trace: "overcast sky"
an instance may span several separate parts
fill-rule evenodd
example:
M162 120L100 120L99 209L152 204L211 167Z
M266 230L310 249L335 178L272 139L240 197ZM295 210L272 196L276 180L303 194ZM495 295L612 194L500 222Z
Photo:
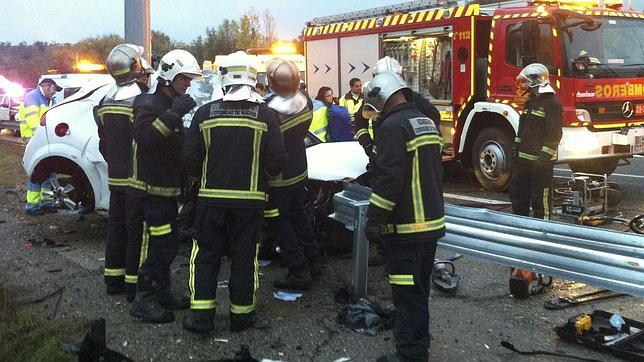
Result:
M277 35L283 39L291 39L297 37L303 29L305 22L315 17L403 2L388 0L317 0L313 1L295 0L265 0L261 1L239 0L200 1L196 0L150 0L151 14L151 28L166 33L174 40L189 42L201 35L205 35L207 27L217 27L223 19L235 19L252 8L259 14L268 8L275 19ZM115 34L123 36L123 26L124 0L94 0L90 1L70 0L0 0L0 8L2 12L0 23L0 41L8 41L14 44L24 41L30 43L37 41L73 43L85 38L108 34ZM632 0L633 8L643 10L644 0Z

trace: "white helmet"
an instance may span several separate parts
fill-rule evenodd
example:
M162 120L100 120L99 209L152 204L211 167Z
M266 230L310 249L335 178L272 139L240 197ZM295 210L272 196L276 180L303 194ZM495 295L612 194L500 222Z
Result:
M152 85L149 93L154 93L160 80L164 80L168 84L173 81L178 74L182 74L193 79L202 77L202 73L195 57L187 51L179 49L176 49L169 52L162 57L156 71L152 76Z
M550 86L549 73L547 67L539 63L532 63L522 69L518 76L516 77L517 87L517 93L521 93L524 94L530 91L531 88L539 87L538 92L541 93L555 93L554 89Z
M381 113L388 99L395 93L400 90L406 90L408 100L410 100L412 91L401 77L397 73L390 71L384 71L379 73L370 81L365 84L364 89L365 98L364 99L365 108L371 108L377 112Z
M257 81L257 70L252 66L251 59L244 51L238 51L226 56L220 65L219 70L222 82L222 86L225 90L228 86L237 85L247 85L255 88Z
M374 68L374 76L385 71L390 71L402 75L403 68L397 60L389 56L385 56L377 61Z
M169 52L161 58L157 71L158 73L158 77L167 81L168 83L173 81L177 74L182 74L192 78L199 78L203 75L195 57L187 51L179 49L176 49Z

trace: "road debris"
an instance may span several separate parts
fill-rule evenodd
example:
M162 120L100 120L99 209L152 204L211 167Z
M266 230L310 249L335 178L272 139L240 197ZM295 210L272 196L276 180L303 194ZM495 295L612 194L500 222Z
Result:
M303 293L293 293L280 290L277 291L273 293L274 298L285 301L295 301L301 297Z

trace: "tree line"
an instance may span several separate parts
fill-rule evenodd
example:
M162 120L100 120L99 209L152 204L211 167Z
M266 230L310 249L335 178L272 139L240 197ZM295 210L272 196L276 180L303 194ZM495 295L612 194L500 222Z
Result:
M102 64L110 51L116 45L124 42L123 37L113 34L87 38L73 44L67 43L50 43L37 41L30 45L24 42L14 45L8 42L0 42L0 74L13 81L19 82L26 87L34 87L40 75L50 73L76 73L74 66L78 60L83 59ZM192 41L188 43L173 40L170 36L160 31L152 30L152 48L151 53L159 58L172 49L184 49L195 55L200 65L205 60L214 60L215 56L221 54L228 54L235 51L268 46L276 40L274 19L269 10L259 13L252 9L236 19L225 19L216 27L207 27L205 35L200 35Z

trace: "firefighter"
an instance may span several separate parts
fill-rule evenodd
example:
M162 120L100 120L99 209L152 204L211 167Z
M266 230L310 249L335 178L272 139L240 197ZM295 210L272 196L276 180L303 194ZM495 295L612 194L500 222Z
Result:
M362 107L363 102L362 83L359 78L352 78L349 83L350 87L350 90L344 97L340 98L339 103L340 106L347 108L351 119L351 124L355 124L355 118L354 116L358 110Z
M119 44L107 55L106 68L117 83L100 102L96 111L96 119L99 137L99 149L108 165L108 183L110 191L110 200L107 237L105 248L105 264L104 275L107 294L116 294L126 292L126 297L129 302L133 301L135 295L136 281L140 257L140 242L127 246L126 209L126 191L132 167L132 134L133 106L136 95L148 92L147 75L153 71L143 57L143 48L132 44Z
M553 171L554 163L557 159L557 148L562 136L562 108L555 95L555 91L550 84L548 69L543 65L536 62L525 67L516 78L517 94L521 96L527 96L527 102L519 120L518 134L514 141L513 148L513 171L510 183L510 196L514 214L525 216L529 216L532 207L533 217L546 220L550 220L553 193L552 189ZM513 269L510 280L510 291L513 296L520 298L524 298L541 290L551 282L551 278L531 272L519 269Z
M298 67L292 62L279 59L270 63L267 69L268 82L273 96L267 100L268 106L279 114L280 127L289 161L282 173L276 178L269 180L269 202L265 214L267 225L267 234L282 247L282 259L288 270L287 276L274 282L275 288L292 289L306 289L312 281L311 272L315 267L315 274L319 274L318 261L320 250L311 223L304 210L305 198L304 185L308 177L306 154L304 140L312 120L312 113L305 96L298 90L300 78Z
M201 333L213 330L215 313L217 282L222 257L225 253L232 260L229 285L230 297L229 317L231 332L240 332L253 326L256 321L256 291L259 286L257 251L267 194L267 177L279 175L288 159L282 139L277 114L267 107L261 96L254 91L257 73L249 56L243 52L237 52L228 56L220 68L225 95L223 99L207 103L198 109L194 116L187 134L184 160L191 175L199 177L201 181L195 213L195 235L190 261L190 273L189 284L191 295L190 301L191 313L183 319L183 327L190 331Z
M370 242L385 244L387 251L385 256L396 314L394 324L396 355L380 357L379 361L427 361L430 343L428 302L430 287L430 279L437 242L445 233L445 223L442 190L442 164L441 151L443 140L433 120L423 114L412 101L412 91L398 74L387 70L378 74L365 85L365 109L372 110L372 115L378 117L379 127L376 135L371 167L372 179L371 186L372 190L365 233Z
M363 109L356 113L355 119L356 131L356 138L364 149L367 156L371 157L373 148L373 134L375 134L378 125L377 119L370 116L371 111L364 112L368 117L363 116ZM440 114L436 107L425 98L416 92L412 91L413 102L422 113L433 121L436 126L440 127ZM374 76L385 71L392 71L402 76L403 69L397 60L389 56L385 56L376 62ZM383 245L378 245L376 255L369 258L368 262L369 266L376 266L385 264L385 256L386 251Z
M38 86L24 96L24 101L20 104L18 114L20 130L21 136L26 144L33 137L43 115L49 107L53 105L53 98L57 91L63 90L53 79L45 78L40 81ZM34 182L33 179L44 179L34 171L31 179L28 181L27 188L25 212L30 215L42 215L46 212L56 212L55 208L51 207L51 200L41 200L42 194L42 186L40 182ZM49 177L56 177L47 173Z
M183 132L182 117L197 105L186 92L192 79L201 77L201 71L194 56L183 50L172 50L162 57L157 70L152 77L152 85L149 93L138 96L134 102L133 151L132 177L128 183L128 199L132 199L133 210L128 209L128 227L145 222L143 232L148 242L144 252L148 255L139 270L136 291L136 297L129 312L133 316L147 322L164 323L174 320L174 315L170 309L188 308L189 302L188 298L174 297L171 292L170 266L178 251L178 242L174 225L177 214L177 198L180 194L184 172L181 157ZM136 234L128 237L140 240Z

